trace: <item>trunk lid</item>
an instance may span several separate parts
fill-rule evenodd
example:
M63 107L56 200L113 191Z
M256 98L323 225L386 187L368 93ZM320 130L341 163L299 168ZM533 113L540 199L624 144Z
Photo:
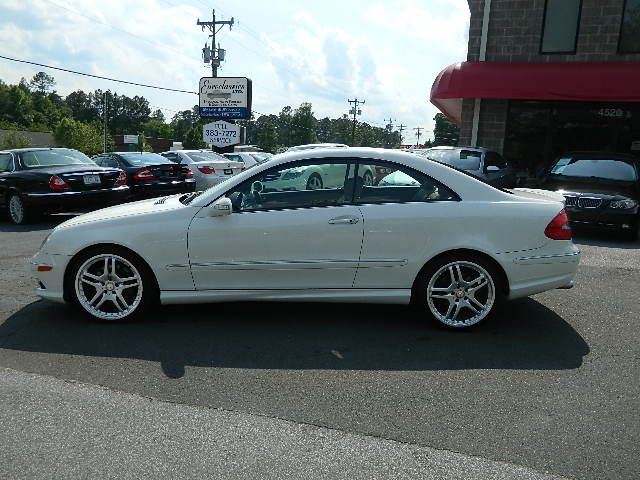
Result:
M69 185L69 190L76 191L84 191L110 188L114 187L121 171L117 169L110 168L94 167L89 166L84 168L72 167L61 167L51 170L52 175L56 175Z

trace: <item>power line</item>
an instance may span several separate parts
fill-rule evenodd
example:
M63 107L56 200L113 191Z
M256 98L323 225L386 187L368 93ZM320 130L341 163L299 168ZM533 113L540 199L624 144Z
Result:
M352 146L355 146L355 133L357 120L356 119L356 115L361 115L361 110L357 107L361 104L365 104L365 100L359 101L357 97L353 100L348 100L348 104L353 104L353 108L348 112L353 115L352 138Z
M110 81L137 86L180 93L184 93L198 95L198 92L170 88L134 82L106 77L72 70L39 63L0 55L1 59L38 66L83 76L85 76Z

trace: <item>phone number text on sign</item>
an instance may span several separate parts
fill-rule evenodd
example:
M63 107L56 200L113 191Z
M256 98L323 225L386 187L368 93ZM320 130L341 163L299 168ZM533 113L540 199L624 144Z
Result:
M204 142L211 145L220 146L234 145L240 143L240 126L226 122L220 121L210 123L203 126L203 138Z

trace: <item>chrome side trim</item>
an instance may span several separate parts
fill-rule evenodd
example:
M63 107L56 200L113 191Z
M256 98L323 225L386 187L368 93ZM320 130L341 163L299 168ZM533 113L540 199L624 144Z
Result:
M25 193L25 197L54 197L67 196L88 195L100 193L121 192L125 192L129 190L129 187L125 185L117 187L102 189L93 190L77 191L63 191L57 192L35 193Z
M307 260L293 261L289 260L259 261L240 261L218 262L195 262L190 265L193 270L281 270L304 269L321 269L370 268L407 266L408 259L373 259L369 260L345 259L313 259ZM170 270L180 270L189 266L185 264L172 264L166 265L165 269Z
M559 263L571 263L578 262L580 257L580 251L575 251L575 252L534 256L524 257L517 258L513 260L514 263L524 265Z

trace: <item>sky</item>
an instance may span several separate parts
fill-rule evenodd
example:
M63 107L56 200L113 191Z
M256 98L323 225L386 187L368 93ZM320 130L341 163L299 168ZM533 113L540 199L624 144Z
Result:
M383 127L391 118L394 125L405 124L404 143L415 143L415 126L424 128L421 140L432 137L433 119L438 110L429 102L429 92L434 79L443 68L466 59L469 18L468 0L330 0L316 1L272 0L268 1L192 0L3 0L0 4L0 55L7 56L113 78L189 91L197 91L199 78L210 75L210 68L201 60L201 51L209 35L196 25L197 19L210 21L213 8L219 21L234 18L234 27L222 27L216 38L227 55L217 75L249 77L253 83L253 109L256 115L277 113L285 106L297 107L303 102L311 102L316 118L341 116L349 110L348 99L365 99L359 120ZM167 92L105 81L0 59L0 79L7 83L16 83L23 77L29 79L40 69L54 76L58 93L65 95L75 90L109 89L128 96L143 95L169 119L178 111L190 108L197 103L196 95Z

